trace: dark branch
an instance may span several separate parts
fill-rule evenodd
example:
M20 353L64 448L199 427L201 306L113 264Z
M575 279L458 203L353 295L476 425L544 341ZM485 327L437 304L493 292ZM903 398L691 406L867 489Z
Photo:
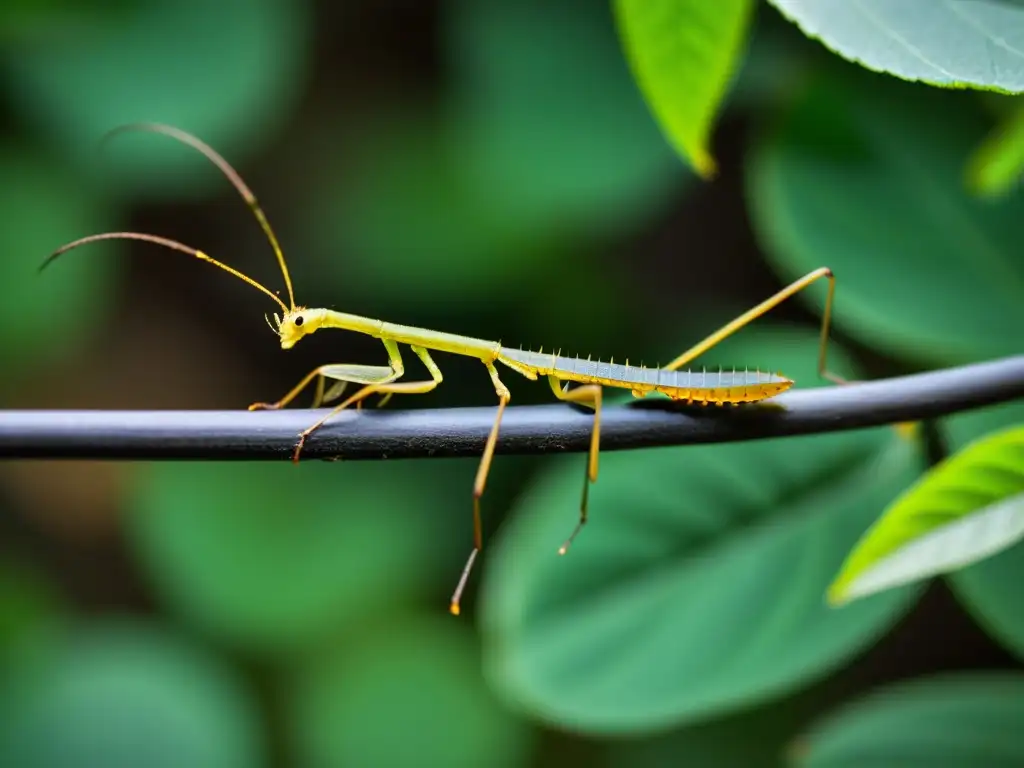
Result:
M873 382L790 391L764 403L732 407L687 407L659 398L606 407L602 416L601 450L747 440L872 427L894 422L922 420L1024 397L1024 355L996 361ZM299 433L324 412L298 409L279 411L0 411L0 458L206 459L288 459ZM496 409L480 408L345 411L309 439L302 456L309 458L365 459L480 455ZM551 405L510 407L504 417L498 453L529 454L586 450L593 422L591 413L557 402Z

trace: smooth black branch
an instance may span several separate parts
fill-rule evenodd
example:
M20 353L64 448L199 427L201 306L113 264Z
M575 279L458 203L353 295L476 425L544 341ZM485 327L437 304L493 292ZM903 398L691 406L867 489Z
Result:
M737 441L865 428L891 423L922 420L1024 397L1024 355L984 363L852 385L792 390L762 403L719 407L688 406L654 397L606 407L602 413L601 450ZM299 432L313 423L323 410L294 409L277 411L0 411L0 458L127 459L210 459L289 460ZM495 416L494 407L394 410L367 408L342 412L309 438L302 454L304 458L378 459L385 458L479 456ZM593 424L592 412L558 402L549 405L508 407L504 417L497 452L505 455L586 451Z

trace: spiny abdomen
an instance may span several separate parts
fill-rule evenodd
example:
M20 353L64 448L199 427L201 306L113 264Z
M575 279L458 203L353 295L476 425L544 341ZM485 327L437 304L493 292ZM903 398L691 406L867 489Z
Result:
M503 348L499 360L515 369L526 368L542 376L553 375L562 380L597 384L632 390L637 396L658 391L674 399L713 404L752 402L777 395L792 386L793 381L779 374L756 370L680 371L618 364L596 360L585 360L535 352Z

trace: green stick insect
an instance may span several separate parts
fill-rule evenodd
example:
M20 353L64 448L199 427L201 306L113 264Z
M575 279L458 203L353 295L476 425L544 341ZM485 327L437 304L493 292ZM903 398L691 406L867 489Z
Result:
M143 240L188 254L227 272L264 293L281 307L282 315L275 313L272 328L286 351L305 337L322 329L347 330L380 339L389 358L386 366L340 363L322 365L309 372L296 386L276 402L251 404L249 410L284 408L310 384L316 381L313 409L339 399L350 383L363 386L298 435L292 458L296 463L307 439L334 415L374 394L382 395L381 406L393 395L429 393L444 380L429 351L467 356L479 360L488 373L498 399L496 417L484 448L472 492L474 544L451 599L450 611L458 616L461 596L483 543L480 505L494 453L502 417L511 397L496 368L497 362L530 380L546 378L556 399L592 408L594 419L578 521L558 552L564 555L587 522L589 485L597 480L603 387L629 389L636 398L657 392L688 404L736 405L772 398L795 384L780 374L749 370L728 372L680 371L681 367L765 313L824 277L830 282L821 326L818 365L820 375L838 385L847 382L826 369L826 352L835 284L834 274L827 266L814 270L740 316L661 367L632 366L505 347L499 342L397 324L322 308L296 306L292 284L281 247L253 193L227 161L201 140L176 128L156 123L137 123L114 128L102 141L124 131L137 130L163 134L194 148L216 165L243 197L272 245L286 286L289 304L255 280L197 249L163 237L135 232L113 232L88 236L62 246L42 262L41 270L62 254L83 244L111 239ZM417 381L399 381L406 372L399 346L405 344L422 362L431 378ZM327 379L334 383L325 390ZM569 389L569 381L579 385Z

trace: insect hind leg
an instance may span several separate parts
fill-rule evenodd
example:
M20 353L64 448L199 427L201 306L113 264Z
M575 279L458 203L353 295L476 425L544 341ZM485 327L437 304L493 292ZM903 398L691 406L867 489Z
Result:
M596 482L598 474L598 459L600 436L600 420L603 388L597 384L585 384L570 390L566 384L563 388L563 382L555 376L549 374L548 378L551 389L559 400L580 404L594 409L594 423L584 481L580 510L580 516L575 528L559 549L559 554L564 555L588 521L589 487L591 483Z
M831 325L832 311L835 289L835 276L829 267L820 267L797 280L719 329L680 355L663 368L666 370L677 370L747 325L776 307L788 298L805 289L822 278L828 278L828 289L822 319L819 344L818 370L821 377L833 383L842 385L852 383L827 369L827 347Z

